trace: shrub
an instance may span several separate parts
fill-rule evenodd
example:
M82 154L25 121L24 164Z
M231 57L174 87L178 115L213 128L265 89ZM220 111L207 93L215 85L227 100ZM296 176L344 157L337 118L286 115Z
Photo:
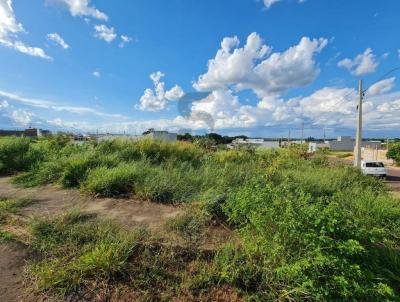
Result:
M7 173L13 173L24 170L28 168L30 163L27 161L26 156L28 152L31 140L27 138L5 137L0 139L0 173L4 174Z
M101 154L109 154L116 153L122 160L127 161L143 159L146 159L153 163L159 164L168 160L175 160L189 162L193 164L199 164L203 154L200 148L198 148L192 144L184 142L169 143L150 139L142 139L137 141L133 141L120 139L115 139L115 140L100 142L96 148Z
M224 208L230 222L238 228L244 241L242 248L227 246L217 259L221 267L221 281L230 283L255 296L262 300L274 300L281 296L293 300L311 299L316 300L358 300L362 301L393 300L400 298L397 286L399 250L398 237L400 233L400 201L391 198L385 194L378 195L373 190L360 187L351 188L336 192L329 196L314 197L310 194L285 182L278 186L256 180L239 189L237 193L230 195ZM382 249L386 255L392 255L384 259L376 256Z
M389 149L387 153L387 158L389 159L393 159L396 163L398 166L400 163L400 143L391 143L393 144L389 144Z
M52 160L54 161L44 162L37 166L29 172L23 173L16 176L12 180L14 184L20 185L26 187L33 187L37 186L44 185L56 182L60 179L64 170L65 163L61 160Z
M201 190L203 182L202 173L195 169L189 164L185 163L180 164L172 162L168 162L159 166L154 166L139 180L135 184L135 193L138 197L161 203L168 203L187 202L195 199Z
M83 154L77 154L67 159L60 180L61 184L65 187L78 187L86 178L91 169L103 166L111 168L119 164L119 159L112 155L102 155L96 152L90 151Z
M132 194L135 181L138 177L143 176L144 169L144 165L139 165L132 163L130 164L120 164L114 168L100 167L90 171L86 180L83 185L83 191L99 196L104 197L118 196L121 195Z

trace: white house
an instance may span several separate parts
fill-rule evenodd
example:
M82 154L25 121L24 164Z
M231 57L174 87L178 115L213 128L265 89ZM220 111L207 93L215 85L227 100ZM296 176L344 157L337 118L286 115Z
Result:
M150 138L156 140L168 142L176 142L177 140L177 134L175 133L170 133L167 131L156 131L152 129L150 129L150 130L144 133L143 136L145 138Z
M249 146L257 148L269 149L278 148L280 147L279 141L267 141L263 139L246 139L238 138L232 141L232 146L234 147L245 146Z

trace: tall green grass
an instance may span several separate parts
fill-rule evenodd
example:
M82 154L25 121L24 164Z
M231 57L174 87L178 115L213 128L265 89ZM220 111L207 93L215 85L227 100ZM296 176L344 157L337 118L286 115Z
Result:
M36 248L48 255L50 260L31 267L39 288L67 292L86 287L100 275L102 280L116 280L116 276L131 276L132 268L129 260L134 255L134 263L145 272L133 270L140 277L132 279L136 290L142 286L154 294L151 288L160 279L165 286L159 291L168 292L168 298L177 295L176 286L187 285L190 291L205 292L216 286L227 286L252 301L399 301L400 297L400 202L389 195L383 182L363 175L354 168L330 164L323 153L311 158L300 148L271 151L237 150L210 151L188 143L171 144L145 140L136 142L119 140L77 146L61 140L20 141L22 157L6 150L15 150L14 141L8 139L0 158L13 158L5 172L25 171L13 179L17 184L31 186L54 183L67 187L76 187L86 194L102 197L134 196L161 203L181 203L197 201L204 215L227 226L240 237L239 244L227 243L214 258L184 282L163 268L151 266L149 262L169 266L155 257L152 249L140 249L140 255L131 249L138 239L126 241L116 233L95 223L89 224L72 219L42 222L31 227ZM178 232L193 242L200 236L203 222L195 217L182 216L169 226L171 230ZM151 272L151 280L146 279L146 272ZM163 259L169 259L159 248Z
M192 261L207 260L200 254L195 251L182 248L175 248L164 244L151 237L150 233L144 229L129 232L113 224L95 221L94 217L88 216L76 211L72 211L61 216L50 218L35 218L30 225L30 231L32 239L31 246L44 256L32 261L27 268L27 272L35 291L58 296L65 299L99 301L169 301L179 296L184 289L185 280L191 276L190 270Z

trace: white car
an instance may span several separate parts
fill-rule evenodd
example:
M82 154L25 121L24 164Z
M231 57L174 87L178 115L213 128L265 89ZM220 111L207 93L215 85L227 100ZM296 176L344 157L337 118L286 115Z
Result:
M368 175L379 177L386 178L387 174L387 170L382 162L378 161L362 161L361 164L361 170L363 174Z

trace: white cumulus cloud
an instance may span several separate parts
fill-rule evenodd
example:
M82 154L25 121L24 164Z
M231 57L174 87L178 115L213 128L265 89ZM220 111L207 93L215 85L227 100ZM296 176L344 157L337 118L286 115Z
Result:
M373 96L378 95L389 92L390 91L395 87L395 77L390 77L392 78L385 79L378 82L369 87L367 91L368 96Z
M19 40L18 34L22 33L26 33L22 24L18 22L15 16L12 5L12 0L0 0L0 44L4 46L18 51L25 54L46 59L52 59L45 52L42 48L29 46Z
M121 38L121 42L119 43L119 47L122 48L127 44L131 42L132 40L132 38L128 36L124 35L121 35L120 38Z
M47 35L47 39L54 42L58 45L62 47L64 49L68 49L69 47L69 46L64 40L58 33L51 33Z
M303 37L297 45L293 46L281 53L277 52L271 54L271 47L264 44L260 36L256 33L253 33L248 36L246 44L241 48L238 47L239 41L237 37L229 38L224 38L218 51L215 57L208 62L208 68L207 72L199 77L196 83L194 83L194 88L200 91L210 91L220 89L226 89L233 86L236 91L251 89L260 97L271 95L279 95L285 93L289 88L301 87L311 83L319 74L319 70L315 63L314 56L322 50L328 43L326 39L311 39L307 37Z
M91 0L47 0L50 2L59 3L65 5L68 9L70 13L72 16L89 17L97 19L106 21L108 20L108 16L103 12L99 10L95 7L91 5L90 4Z
M34 114L22 109L17 109L11 113L11 117L16 124L23 126L28 126L32 121Z
M94 26L95 32L94 36L99 39L101 39L107 42L107 43L111 43L117 36L113 27L107 27L107 26L103 24L101 25L96 25Z
M359 76L375 72L375 71L378 66L378 64L376 60L376 56L374 55L372 50L371 48L367 48L364 52L364 53L358 55L353 59L346 58L338 62L338 66L341 67L345 68L350 71L353 75L358 76Z
M140 99L139 109L143 111L150 111L155 112L163 110L167 108L168 102L180 99L184 94L184 92L181 87L177 85L165 92L165 83L160 80L165 76L162 72L158 71L151 74L150 77L154 85L154 90L149 88L145 90L143 95Z

